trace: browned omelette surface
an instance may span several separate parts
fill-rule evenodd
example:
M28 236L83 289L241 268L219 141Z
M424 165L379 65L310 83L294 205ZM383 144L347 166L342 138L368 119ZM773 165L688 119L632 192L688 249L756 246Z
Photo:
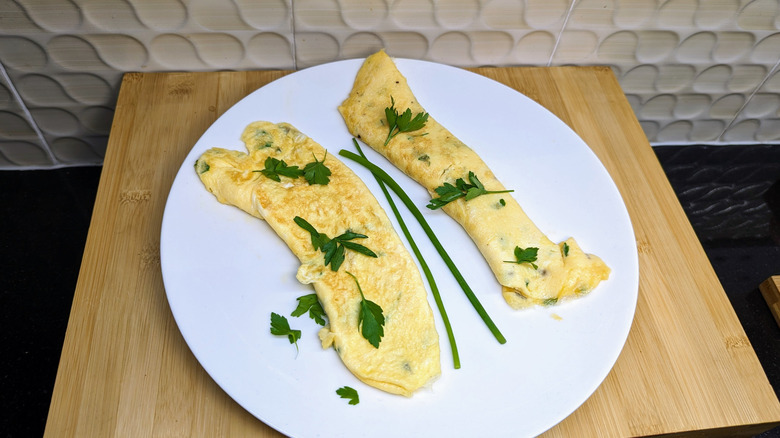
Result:
M440 374L439 344L432 311L427 300L427 293L418 269L383 210L366 186L352 171L313 140L286 123L255 122L246 127L242 137L248 153L216 148L208 150L196 161L196 171L205 186L220 202L236 206L256 217L265 220L284 241L302 263L296 275L301 283L312 284L328 318L328 325L319 333L324 349L332 345L348 369L363 382L388 392L409 396L416 390L427 385ZM297 216L303 218L320 232L332 238L348 230L369 236L357 242L373 250L379 257L373 258L348 250L344 262L336 273L324 264L323 253L313 247L310 234L292 220ZM279 183L260 173L268 156L302 168L313 160L323 161L332 173L328 185L311 185L303 178L281 177ZM358 331L358 317L361 298L354 279L347 272L356 276L367 299L380 305L385 317L384 335L378 349L371 345Z
M554 244L532 221L510 193L479 196L468 201L461 199L444 206L443 210L461 224L479 248L501 285L504 298L515 309L537 304L551 304L565 298L579 296L589 292L609 276L610 270L599 257L584 253L574 239ZM469 171L474 172L487 190L498 191L506 189L476 152L463 143L431 116L423 128L417 132L401 133L384 145L389 130L384 110L393 104L400 114L408 108L415 114L425 111L413 94L405 78L385 52L381 51L367 58L357 74L352 91L339 108L349 130L353 135L387 158L402 171L425 187L432 197L436 197L435 189L446 182L454 185L458 178L467 179ZM538 248L536 267L529 263L506 263L515 259L514 250L518 248Z

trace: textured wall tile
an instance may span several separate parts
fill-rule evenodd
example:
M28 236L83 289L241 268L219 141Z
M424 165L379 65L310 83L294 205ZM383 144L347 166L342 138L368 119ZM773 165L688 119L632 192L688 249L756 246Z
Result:
M33 118L25 121L23 107L8 108L5 90L0 87L0 121L0 139L12 137L21 141L0 148L3 159L0 166L27 165L33 166L99 163L104 155L122 74L129 71L280 69L295 69L291 0L267 0L260 2L245 0L215 2L208 0L158 0L154 2L134 0L0 0L0 61L23 100L23 106ZM30 146L30 153L26 155L20 151Z
M48 167L57 164L52 161L47 153L36 140L25 141L20 139L10 140L6 140L0 139L0 169L17 168L23 168L27 167L31 168Z
M76 137L63 136L55 138L51 138L49 142L55 157L63 163L72 164L97 164L101 163L105 154L105 141L104 137Z
M463 29L469 27L478 19L481 6L479 2L475 0L454 0L445 2L436 2L434 10L434 17L439 26L450 29Z
M470 48L470 34L458 31L450 31L437 36L432 42L429 51L429 59L439 63L450 64L457 64L465 59L472 59Z
M693 125L691 130L686 139L690 142L697 143L706 143L713 142L719 139L725 127L725 122L717 119L697 118L699 119L691 119ZM671 143L683 143L682 139L675 138L671 138L666 142Z
M693 119L702 118L702 116L706 116L712 104L712 99L707 94L681 94L676 96L675 106L673 110L673 117L680 119Z
M519 37L515 47L509 58L511 59L510 65L547 65L555 49L556 37L554 33L546 31L533 31Z
M32 72L39 71L46 67L49 58L44 47L27 37L21 36L0 36L0 58L5 67L10 70L28 71Z
M780 93L780 66L776 66L767 79L761 86L756 93L752 95L740 112L736 114L733 124L728 127L724 134L724 140L736 143L745 143L747 138L754 139L759 142L780 143Z
M21 5L14 1L8 0L4 0L0 2L0 34L14 34L30 32L40 32L42 29L30 18L28 14Z
M483 5L480 15L481 20L488 28L507 31L512 31L520 29L531 29L530 25L525 21L524 12L525 8L523 2L508 0L494 0Z
M612 1L582 0L574 3L570 18L561 35L561 45L570 34L582 47L578 50L555 52L553 64L588 63L611 65L625 91L633 96L632 103L652 143L720 142L725 128L733 123L780 58L780 48L777 24L778 10L776 1L724 0L713 2L700 2L692 0L674 0L659 2L639 0L618 0ZM749 126L745 125L730 133L730 139L753 132ZM587 56L589 42L594 36L598 47ZM671 112L665 110L670 104L667 94L671 94L674 108ZM707 111L700 111L707 100L711 106ZM694 104L690 96L703 96L707 99L697 98ZM755 137L745 137L743 141L758 141ZM714 134L719 125L723 131ZM664 112L659 107L663 101Z
M754 0L747 3L738 13L736 21L739 27L748 30L776 30L776 19L778 12L778 3L774 0Z
M727 120L734 119L745 104L746 100L745 96L741 94L728 94L716 100L711 107L709 115L713 118Z
M538 65L605 64L612 67L638 114L651 142L717 142L776 64L780 55L776 25L778 12L773 2L730 0L703 3L692 0L653 1L647 0L510 1L404 2L375 1L365 6L356 1L307 0L294 3L298 67L305 67L339 59L365 56L380 48L386 48L391 55L424 59L461 66L488 65ZM389 35L407 42L402 49L397 47Z
M10 139L19 138L35 138L36 136L34 129L21 111L5 110L0 111L0 138Z
M93 164L103 159L121 75L128 71L196 71L303 68L335 60L364 57L383 47L393 56L435 61L457 66L552 65L607 65L613 69L649 140L654 144L780 142L780 3L776 0L300 0L154 0L0 0L0 61L10 81L0 80L0 167ZM11 89L18 91L21 101L16 101Z
M325 62L365 56L383 47L393 56L418 58L460 66L509 65L546 65L549 61L570 6L568 1L465 0L416 2L406 1L373 1L368 3L352 0L299 0L294 3L294 15L296 34L296 62L299 69ZM582 41L573 37L563 45L563 50L577 54Z
M743 116L751 118L766 118L768 119L780 117L780 96L776 94L766 93L760 92L752 96L748 104L743 108L742 113Z
M49 167L55 164L45 146L41 141L22 105L16 98L12 90L13 86L0 74L0 170L7 169L14 169L28 167Z
M563 0L527 0L524 14L526 22L533 28L546 28L552 26L556 26L563 22L570 8L570 2Z
M20 104L19 103L14 96L11 90L11 85L0 75L0 110L12 110L20 108Z

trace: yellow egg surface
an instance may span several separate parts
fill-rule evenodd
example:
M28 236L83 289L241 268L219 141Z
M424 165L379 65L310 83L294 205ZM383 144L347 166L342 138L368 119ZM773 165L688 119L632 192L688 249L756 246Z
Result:
M484 256L501 286L502 294L512 308L523 308L538 304L549 305L566 298L584 295L609 277L610 269L599 257L584 253L572 238L556 245L531 220L510 193L480 195L467 201L461 198L444 206L443 210L463 226ZM338 108L350 133L384 156L403 172L425 187L433 198L438 196L434 190L445 183L454 184L461 178L467 181L469 172L473 172L488 191L500 191L506 189L476 152L467 146L429 115L424 127L415 132L399 133L385 145L389 130L385 109L393 106L400 115L408 108L413 115L425 112L393 61L383 50L368 57L359 70L350 94ZM536 260L532 263L507 263L515 260L515 248L537 248Z
M313 140L289 124L258 121L247 126L241 137L248 152L211 148L196 161L195 169L204 185L220 202L235 206L256 217L265 220L301 262L296 277L302 284L312 284L328 319L328 325L318 333L324 349L333 346L346 367L363 382L387 392L409 396L415 391L431 383L440 373L439 341L425 287L418 269L381 206L357 175ZM336 272L326 265L323 252L314 248L310 233L293 221L296 216L304 219L319 232L333 238L349 231L368 236L354 241L376 252L376 258L346 249L343 263ZM281 176L275 181L260 172L269 156L302 170L309 162L322 161L331 172L329 184L310 184L305 178ZM362 300L355 279L360 283L365 299L380 305L385 319L384 334L377 349L359 332L358 319Z

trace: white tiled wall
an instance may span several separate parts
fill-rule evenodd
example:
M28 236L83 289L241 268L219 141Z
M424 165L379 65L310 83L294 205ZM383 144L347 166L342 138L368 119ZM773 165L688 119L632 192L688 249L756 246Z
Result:
M458 66L553 65L611 65L652 144L706 144L780 143L780 1L771 0L0 0L0 169L40 168L101 163L105 149L122 72L132 71L280 69L299 69L339 59L363 57L383 47L393 56L431 60Z

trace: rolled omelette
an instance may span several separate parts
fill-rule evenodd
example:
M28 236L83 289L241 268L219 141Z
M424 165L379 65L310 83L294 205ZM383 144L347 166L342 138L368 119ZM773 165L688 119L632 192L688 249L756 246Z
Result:
M234 206L268 223L302 263L295 276L302 284L312 284L328 319L328 324L318 332L323 348L333 346L346 367L363 382L387 392L407 396L432 382L440 373L440 350L433 315L419 270L395 231L385 212L359 177L321 146L289 124L259 121L246 126L241 138L248 152L213 148L202 154L195 164L196 172L205 186L220 202ZM350 250L346 250L345 259L336 272L324 264L324 254L313 247L311 235L292 220L298 215L320 232L333 239L348 230L368 236L354 241L371 249L379 257L373 258ZM309 184L305 178L289 178L282 175L277 182L260 173L268 156L303 169L308 162L323 161L331 172L328 185ZM361 298L355 280L347 272L356 277L366 299L375 302L382 308L385 319L384 335L377 349L361 335L358 326Z
M534 305L558 303L562 299L584 295L608 278L611 269L598 257L584 252L572 237L556 245L534 224L510 193L482 195L467 201L461 198L442 207L444 211L462 225L482 253L501 286L503 297L512 308L526 308ZM446 183L454 184L461 178L468 183L468 172L474 172L487 191L500 191L506 189L476 152L463 143L430 115L424 127L418 131L397 134L385 145L389 130L384 109L393 105L399 114L410 108L413 115L425 112L393 61L383 50L368 57L358 71L352 90L339 109L350 133L381 154L407 175L425 187L433 198L438 196L434 190ZM536 260L532 263L510 263L517 260L514 253L515 249L538 248ZM517 191L523 188L508 188Z

